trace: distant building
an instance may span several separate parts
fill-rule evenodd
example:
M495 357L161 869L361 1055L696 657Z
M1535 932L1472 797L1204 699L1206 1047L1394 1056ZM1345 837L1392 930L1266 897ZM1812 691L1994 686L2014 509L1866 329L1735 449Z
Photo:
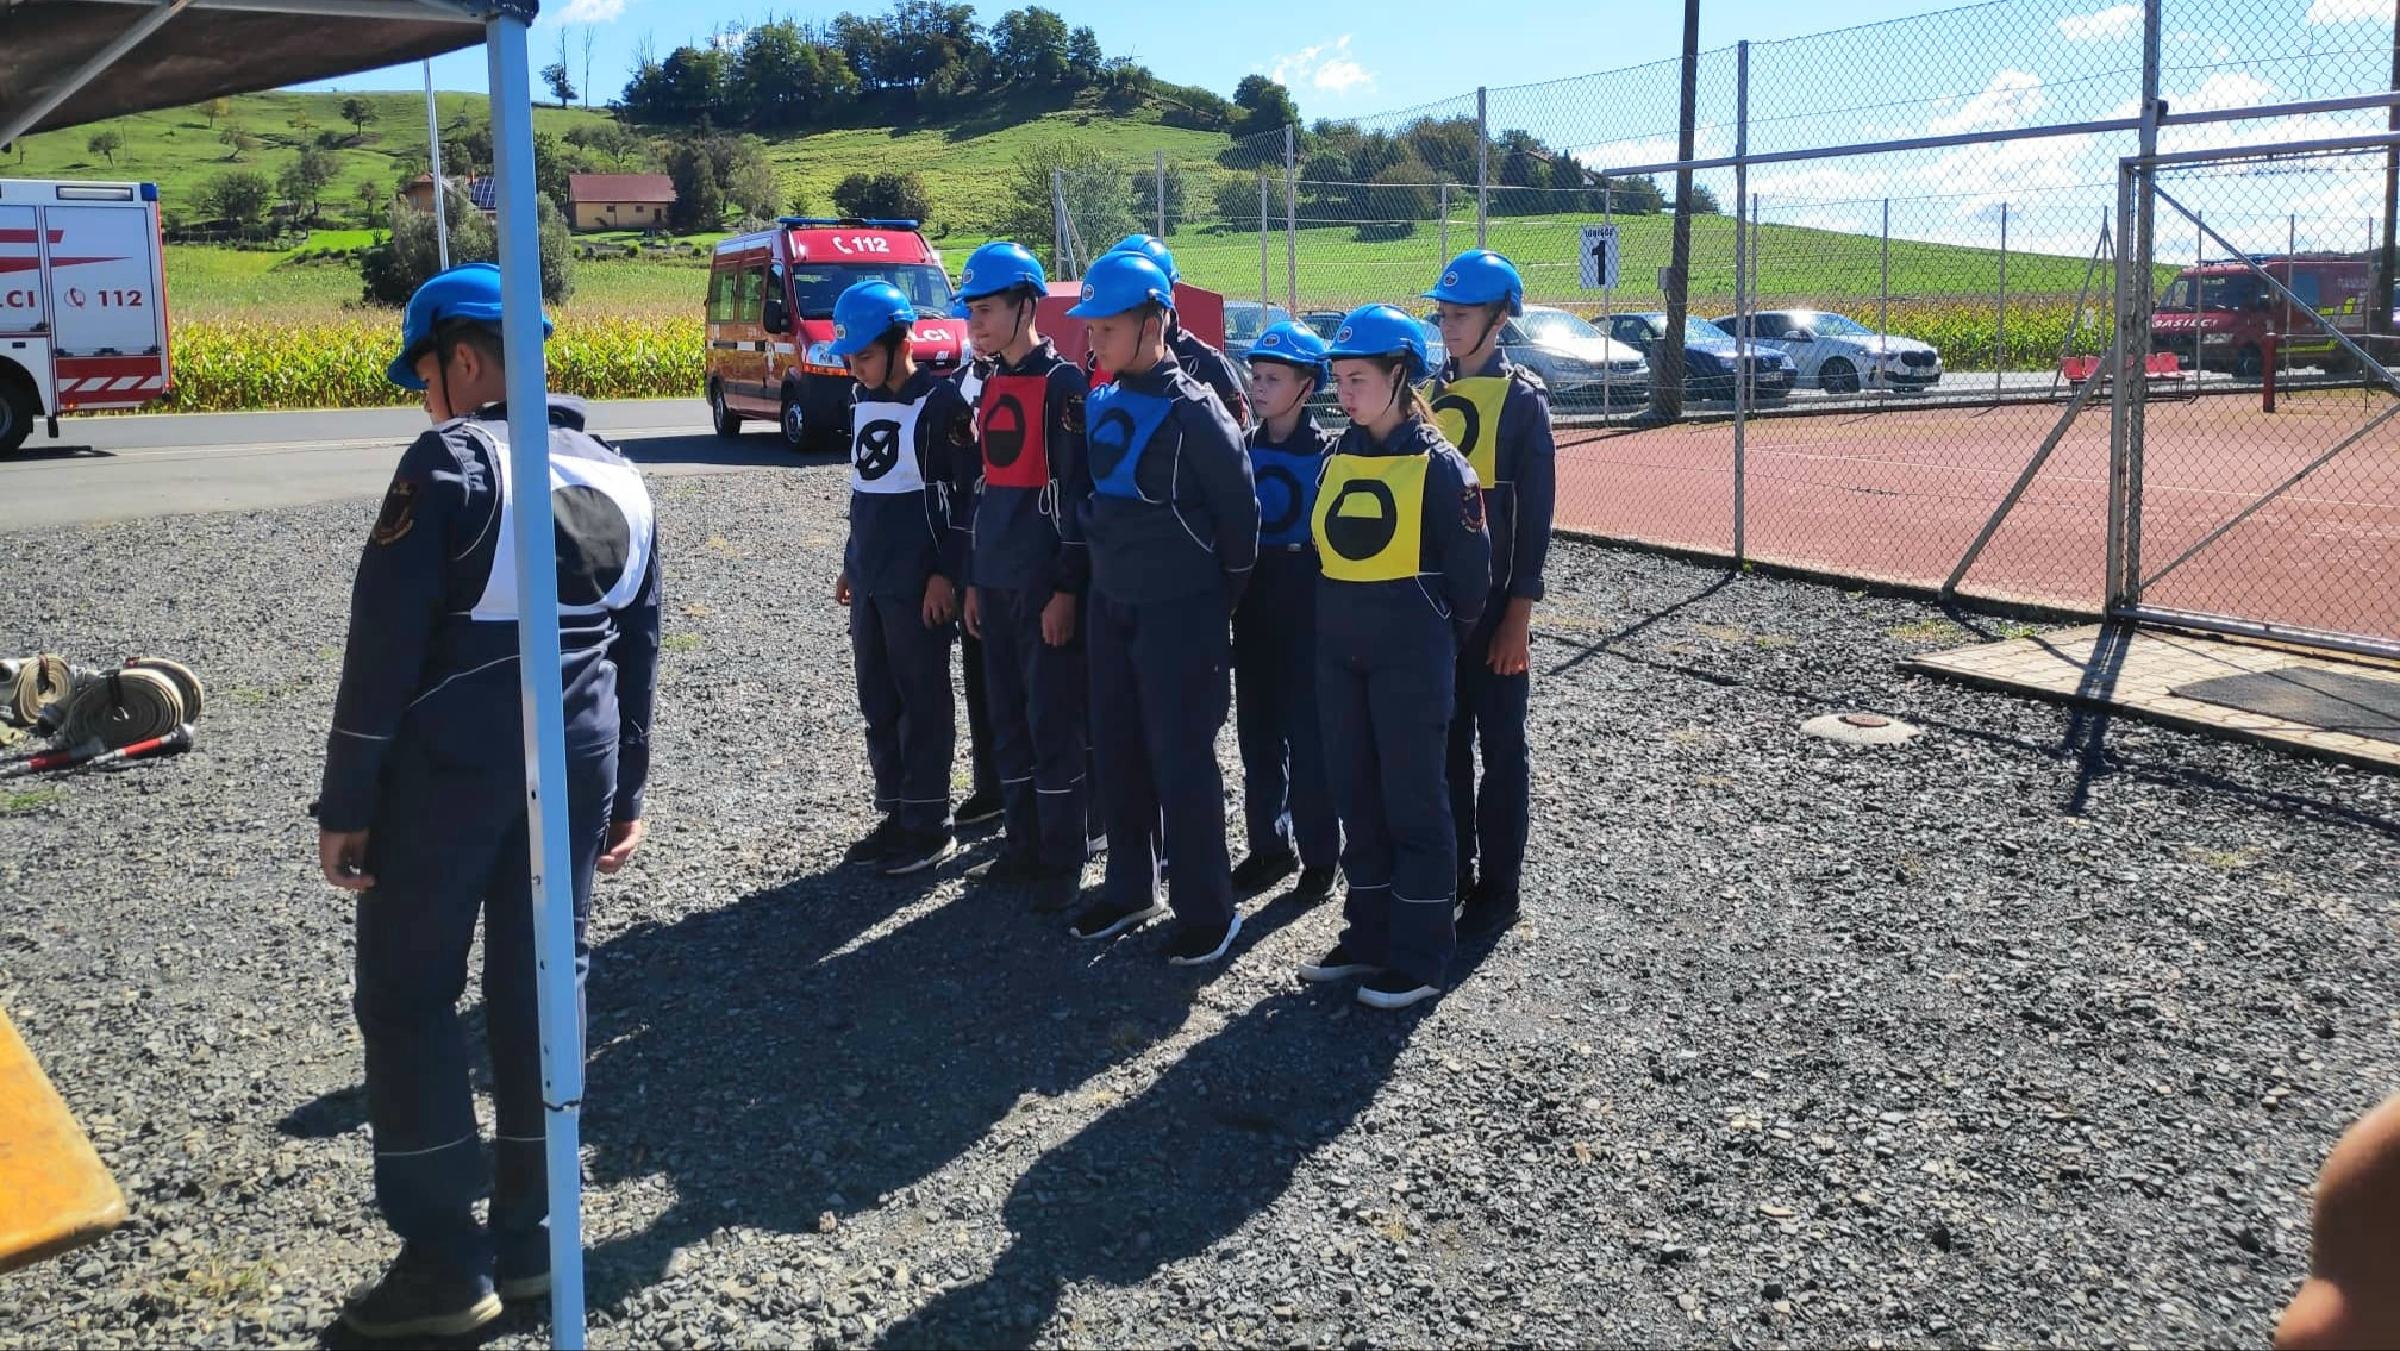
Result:
M454 194L463 192L477 209L488 219L496 217L496 181L488 176L467 179L463 184L454 179L446 180L445 187ZM398 194L400 201L420 214L431 214L433 207L434 186L430 174L420 174L402 186Z
M677 195L672 180L664 174L576 174L569 177L570 217L573 230L664 229Z

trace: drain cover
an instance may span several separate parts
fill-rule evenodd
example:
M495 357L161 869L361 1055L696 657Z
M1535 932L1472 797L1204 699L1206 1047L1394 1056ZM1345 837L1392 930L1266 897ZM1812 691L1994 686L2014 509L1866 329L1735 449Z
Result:
M1904 743L1920 735L1922 729L1885 715L1865 712L1820 715L1803 723L1800 730L1805 734L1845 744L1860 745L1890 745Z

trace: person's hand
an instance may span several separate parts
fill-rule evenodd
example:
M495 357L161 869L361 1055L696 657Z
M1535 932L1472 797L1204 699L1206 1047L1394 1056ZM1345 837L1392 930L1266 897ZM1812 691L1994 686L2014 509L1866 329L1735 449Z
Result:
M837 580L833 595L833 599L837 605L846 607L851 604L852 594L846 571L837 575Z
M1487 653L1487 664L1496 675L1506 676L1522 674L1529 670L1530 616L1530 603L1511 600L1495 629Z
M1042 610L1041 625L1043 639L1049 646L1062 647L1072 642L1076 631L1077 607L1076 597L1072 593L1060 592L1055 594Z
M370 833L365 830L350 831L321 831L319 843L320 868L325 879L330 885L343 890L358 892L368 890L375 885L375 878L363 870Z
M929 578L922 603L922 619L926 628L934 628L950 622L958 616L958 606L955 589L947 577L936 574Z
M597 860L598 871L606 876L618 873L638 848L646 835L646 827L641 819L612 822L607 831L605 848Z
M980 623L980 588L968 586L962 608L962 622L968 635L978 640L982 637Z

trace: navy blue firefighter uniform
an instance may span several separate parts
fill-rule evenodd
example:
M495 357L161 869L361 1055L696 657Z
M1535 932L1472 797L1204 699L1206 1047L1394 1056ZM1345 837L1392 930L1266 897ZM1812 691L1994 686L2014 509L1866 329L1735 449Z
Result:
M1089 490L1083 444L1084 380L1044 339L1018 364L988 360L976 391L972 440L981 453L961 456L957 467L969 480L980 476L966 569L976 591L994 755L1005 804L1005 843L996 870L1004 877L1059 879L1079 874L1086 856L1092 791L1084 614L1091 565L1075 505ZM1042 635L1042 610L1059 594L1077 599L1075 636L1063 646L1051 646Z
M879 814L894 818L902 830L925 836L948 828L955 725L949 670L954 623L925 624L923 610L928 581L938 575L956 582L964 561L951 522L951 459L958 451L950 431L967 410L955 383L944 373L920 368L896 391L854 388L850 528L843 566L851 588L850 623L857 687Z
M456 1272L489 1271L496 1240L505 1278L510 1258L546 1272L544 1138L512 533L505 510L511 486L505 408L496 404L423 433L404 453L360 563L318 810L324 831L370 830L365 870L376 881L358 902L355 1009L364 1042L377 1201L391 1226L417 1255ZM637 469L586 429L582 404L555 397L549 409L578 986L588 963L585 931L595 864L610 824L642 817L659 637L660 589L653 507ZM484 924L483 990L496 1131L488 1238L471 1209L487 1183L470 1089L468 1049L458 1012L479 910Z
M1437 418L1483 484L1492 552L1492 587L1480 620L1461 643L1457 676L1457 712L1450 729L1446 765L1463 880L1480 871L1466 904L1498 913L1515 912L1531 812L1527 729L1530 671L1496 674L1488 658L1493 636L1512 600L1540 600L1555 505L1555 448L1546 391L1537 375L1500 357L1486 371L1467 378L1449 364L1429 391ZM1476 777L1478 747L1482 773Z

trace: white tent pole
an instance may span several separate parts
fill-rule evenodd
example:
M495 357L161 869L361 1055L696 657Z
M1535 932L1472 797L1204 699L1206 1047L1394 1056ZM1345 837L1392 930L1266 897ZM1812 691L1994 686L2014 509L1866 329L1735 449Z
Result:
M429 150L429 175L433 190L430 197L436 229L438 262L441 269L446 271L451 266L446 219L446 206L441 144L431 62L429 57L423 64L423 70Z
M496 184L498 241L503 290L511 480L507 509L515 539L520 681L527 776L550 1229L554 1345L576 1351L585 1343L580 1211L579 1111L583 1090L582 1016L576 974L572 876L569 852L562 685L548 430L526 20L504 8L486 24Z

